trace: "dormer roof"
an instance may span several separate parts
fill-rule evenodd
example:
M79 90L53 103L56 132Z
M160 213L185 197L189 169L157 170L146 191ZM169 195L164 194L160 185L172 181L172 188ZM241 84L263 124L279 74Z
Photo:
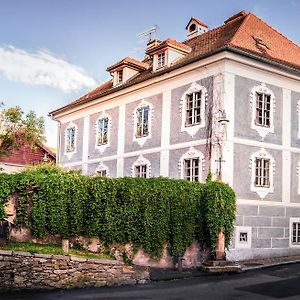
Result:
M125 58L110 66L107 69L108 72L111 72L123 66L127 66L131 68L139 71L143 71L147 69L149 66L147 63L140 61L130 57L125 57Z
M194 17L191 17L188 23L187 24L185 29L188 29L189 26L192 21L193 21L202 26L206 28L208 28L208 25L206 24L202 21Z
M177 41L169 38L161 42L155 46L151 47L152 48L147 49L146 54L150 54L158 51L164 48L165 48L169 47L179 51L179 52L190 53L192 49L191 48L191 47L183 43Z

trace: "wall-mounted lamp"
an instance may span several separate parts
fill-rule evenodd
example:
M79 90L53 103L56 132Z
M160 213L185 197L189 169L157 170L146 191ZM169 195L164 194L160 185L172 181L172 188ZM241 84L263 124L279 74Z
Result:
M226 113L224 108L223 110L219 110L220 115L219 118L218 122L223 126L227 125L227 124L229 121L226 116Z

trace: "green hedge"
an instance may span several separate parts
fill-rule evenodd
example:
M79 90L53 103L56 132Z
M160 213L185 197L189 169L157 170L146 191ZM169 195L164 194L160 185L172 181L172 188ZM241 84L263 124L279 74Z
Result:
M233 224L235 217L235 195L232 189L224 183L210 182L203 184L181 180L162 178L143 179L139 178L119 178L115 179L107 178L82 176L75 172L66 172L57 167L51 166L42 166L30 169L18 174L12 175L0 174L0 216L3 216L3 206L10 194L17 193L18 197L17 217L16 225L30 227L35 236L39 237L49 234L58 234L65 237L84 235L88 237L97 236L106 244L118 243L123 244L130 242L137 248L142 246L146 252L156 257L161 256L164 243L169 243L171 256L176 257L177 253L183 253L195 238L215 251L216 235L219 230L223 230L226 237L226 245L228 246L233 229Z

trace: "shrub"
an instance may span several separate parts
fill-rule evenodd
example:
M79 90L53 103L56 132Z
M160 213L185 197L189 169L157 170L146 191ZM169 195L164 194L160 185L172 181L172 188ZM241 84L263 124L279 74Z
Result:
M214 252L217 234L221 229L225 234L227 247L233 230L233 224L235 216L235 195L232 189L226 184L210 181L205 184L165 178L115 178L89 177L80 175L76 172L67 172L53 165L43 165L28 169L21 173L14 175L0 174L0 215L3 214L3 205L13 193L18 193L16 225L30 227L35 236L40 237L49 234L58 234L64 237L69 237L82 235L88 237L97 236L106 244L120 243L118 244L132 243L135 248L142 247L148 253L155 257L159 257L162 253L164 244L168 243L170 247L170 254L175 258L178 253L183 253L194 239L205 242Z

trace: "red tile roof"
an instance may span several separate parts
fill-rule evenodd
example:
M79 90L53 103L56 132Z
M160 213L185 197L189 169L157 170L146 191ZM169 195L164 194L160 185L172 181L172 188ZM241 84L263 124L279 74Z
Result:
M248 54L257 59L265 59L265 62L275 62L292 68L300 72L300 47L294 43L253 14L243 11L227 19L223 25L208 31L200 35L181 43L171 39L168 39L162 43L190 46L191 51L181 59L177 60L175 64L159 72L152 72L148 69L137 75L121 86L113 88L111 80L104 83L97 88L82 97L59 109L50 113L53 115L59 112L94 99L100 97L143 81L153 77L161 75L172 70L201 59L222 50L236 51L244 55Z
M148 50L147 48L146 54L154 53L160 49L167 47L171 47L187 53L191 52L192 49L187 45L170 38L169 38L165 40L156 45L151 47Z
M142 70L146 70L149 66L147 63L140 61L137 60L133 58L129 57L125 57L125 58L112 65L107 68L107 71L112 71L114 69L118 68L119 66L126 65L131 65L138 68Z
M1 162L6 163L20 165L32 165L37 164L43 162L43 160L45 153L48 155L48 159L51 161L55 161L55 154L45 146L43 145L37 145L35 149L33 149L28 145L24 145L18 149L14 149L9 155L5 156L0 159Z

